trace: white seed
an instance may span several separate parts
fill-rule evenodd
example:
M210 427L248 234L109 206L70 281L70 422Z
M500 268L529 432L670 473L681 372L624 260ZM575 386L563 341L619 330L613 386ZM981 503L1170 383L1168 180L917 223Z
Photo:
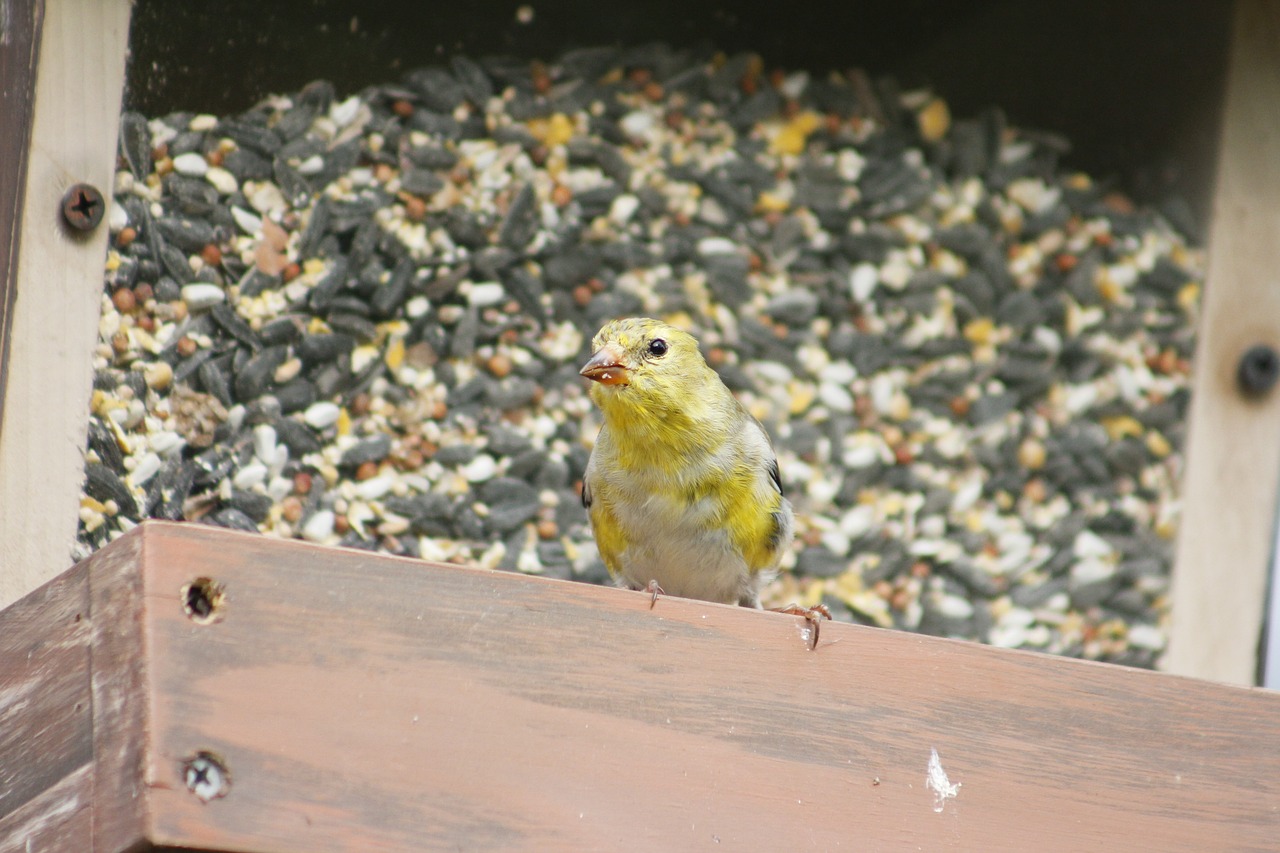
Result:
M241 468L232 479L232 483L238 490L247 490L264 482L268 473L267 467L259 461L253 461Z
M379 499L388 493L395 486L396 478L393 472L387 472L355 484L354 492L356 496L366 501L371 501Z
M262 228L262 218L238 206L233 206L230 208L232 217L240 229L246 234L252 236L261 232Z
M698 253L705 256L724 254L736 254L739 250L739 245L729 238L719 237L707 237L698 241L697 248Z
M1148 624L1136 624L1129 628L1128 639L1131 646L1142 649L1157 651L1164 648L1166 640L1164 633L1156 626Z
M621 225L629 222L641 204L636 196L626 193L616 197L610 207L608 218L616 224Z
M499 304L506 298L506 290L499 282L483 282L472 285L467 296L469 304L478 308L488 307Z
M173 158L173 167L175 172L188 177L204 177L208 171L208 163L202 155L194 152L188 152Z
M258 182L246 181L244 187L245 195L251 206L261 214L278 216L284 213L287 207L287 203L278 187L269 182Z
M217 190L220 195L227 196L237 192L239 188L239 182L231 172L221 167L210 167L205 175L205 179Z
M148 437L148 443L152 451L163 456L170 456L185 447L186 441L180 434L171 430L164 430L152 433Z
M154 451L143 455L138 461L129 477L131 484L135 486L140 486L145 484L160 470L162 463L160 458Z
M108 222L111 233L117 233L129 225L129 218L127 210L121 205L113 203L109 205L108 216Z
M261 424L253 428L253 438L256 458L267 464L274 458L277 444L277 434L275 428L268 424Z
M302 538L312 542L322 542L328 539L334 533L335 517L334 511L328 510L320 510L315 513L306 521L301 530Z
M182 297L190 311L195 312L205 310L226 300L226 295L223 289L217 285L209 283L194 283L183 286L181 290Z
M463 477L469 482L481 482L492 478L496 473L497 465L493 457L487 454L479 454L459 470Z

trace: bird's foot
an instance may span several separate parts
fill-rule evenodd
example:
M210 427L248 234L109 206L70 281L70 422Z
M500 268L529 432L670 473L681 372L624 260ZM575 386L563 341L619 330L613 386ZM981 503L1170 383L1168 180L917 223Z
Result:
M653 609L659 596L666 593L655 579L651 579L645 588L645 591L651 594L650 609Z
M812 626L812 632L810 650L815 649L819 641L820 624L823 619L831 620L832 618L829 608L822 604L818 604L808 608L793 604L788 606L776 608L770 608L772 612L801 616Z

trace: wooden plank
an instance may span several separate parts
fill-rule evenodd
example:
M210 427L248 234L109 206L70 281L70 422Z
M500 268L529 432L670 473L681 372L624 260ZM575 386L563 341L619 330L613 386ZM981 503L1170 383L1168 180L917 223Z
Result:
M1236 7L1209 252L1206 288L1193 384L1183 508L1172 595L1172 621L1169 649L1161 665L1167 671L1241 684L1254 683L1280 481L1280 395L1275 390L1261 399L1247 399L1238 390L1236 374L1239 357L1254 344L1268 344L1280 351L1280 154L1280 1L1241 0Z
M0 136L0 163L7 164L0 172L0 413L4 411L5 390L7 382L7 354L17 287L17 266L22 207L25 189L27 156L32 118L35 73L44 11L44 0L15 0L6 6L3 25L4 37L0 39L0 79L6 83L0 89L0 127L11 129Z
M83 239L73 237L60 225L59 208L64 191L75 182L89 182L111 195L130 7L128 0L60 0L47 5L43 22L21 225L16 294L6 361L8 378L0 428L0 565L0 606L15 600L68 567L76 528L92 375L92 354L96 341L107 230L104 225Z
M143 767L146 710L149 702L140 615L143 610L138 574L144 538L134 535L35 590L0 613L0 851L125 851L145 841L147 796Z
M86 764L19 808L0 819L0 853L83 853L94 850L90 803L93 789L93 765Z
M93 788L93 745L89 655L90 631L87 566L78 565L0 613L0 853L92 849L91 803Z
M92 722L90 696L87 573L83 566L66 573L0 613L0 821L7 818L93 760Z
M135 548L142 558L143 638L152 711L146 770L150 842L179 848L292 851L486 849L519 850L791 849L1070 850L1095 849L1272 850L1280 833L1280 695L1172 676L842 624L826 624L818 650L808 651L797 618L668 597L651 610L641 593L319 548L189 525L149 524L107 549ZM203 750L221 757L233 778L228 796L202 804L185 787L182 762ZM183 612L182 588L202 575L225 586L222 621L198 625ZM936 749L956 796L941 800L925 783L932 749Z

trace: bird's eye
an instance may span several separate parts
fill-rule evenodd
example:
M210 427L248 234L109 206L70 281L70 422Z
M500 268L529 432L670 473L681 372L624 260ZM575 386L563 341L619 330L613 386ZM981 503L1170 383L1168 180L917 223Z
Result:
M648 352L651 356L658 357L665 355L669 348L667 343L664 339L656 338L648 343Z

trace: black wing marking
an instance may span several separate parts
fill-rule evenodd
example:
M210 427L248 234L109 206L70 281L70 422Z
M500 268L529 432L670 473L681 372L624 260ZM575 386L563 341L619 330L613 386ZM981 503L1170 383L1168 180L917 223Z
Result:
M582 483L581 501L584 508L589 509L592 503L592 497L588 479L584 475Z
M781 511L775 511L771 516L771 527L767 539L768 547L771 552L777 552L784 544L783 538L785 527L785 517Z
M769 471L770 477L775 487L779 494L785 496L785 494L780 477L780 472L776 456L770 460L769 467Z

